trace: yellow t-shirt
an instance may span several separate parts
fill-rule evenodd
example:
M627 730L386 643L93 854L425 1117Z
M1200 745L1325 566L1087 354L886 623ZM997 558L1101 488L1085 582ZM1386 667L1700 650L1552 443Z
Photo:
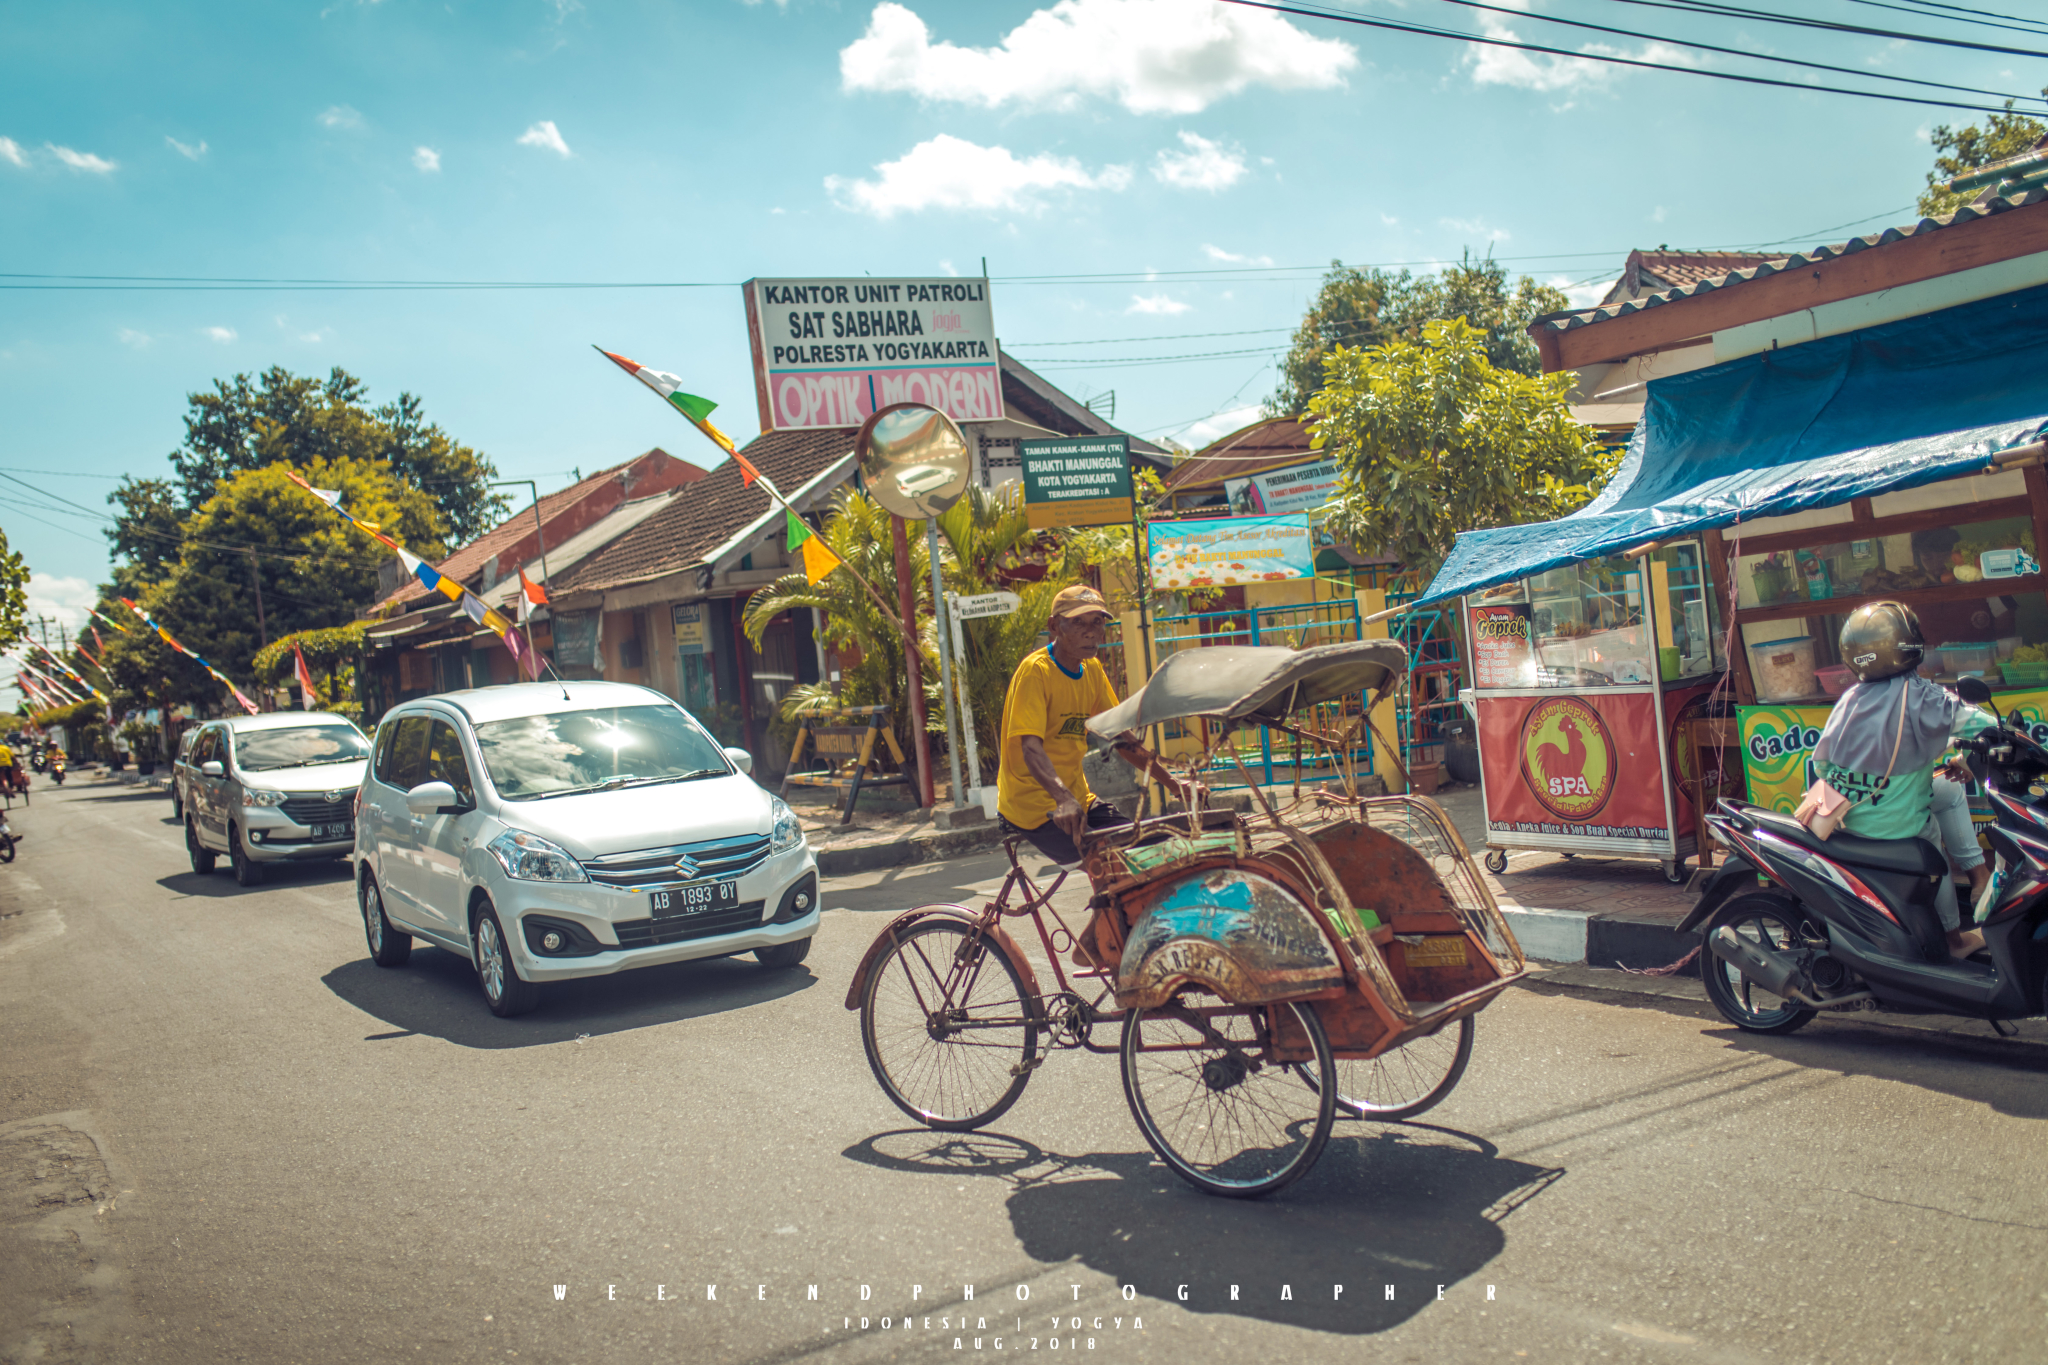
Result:
M0 742L0 769L12 768L16 761L11 746Z
M1004 706L998 781L998 811L1019 828L1034 829L1047 822L1055 807L1054 797L1033 778L1023 758L1022 739L1038 735L1058 777L1085 809L1093 799L1082 770L1088 746L1085 720L1116 705L1118 700L1099 659L1088 660L1078 678L1067 673L1053 657L1049 646L1032 651L1013 676Z

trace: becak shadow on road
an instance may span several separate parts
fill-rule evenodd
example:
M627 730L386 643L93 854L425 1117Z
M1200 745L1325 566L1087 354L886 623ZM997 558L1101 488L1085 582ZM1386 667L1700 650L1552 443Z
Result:
M1064 1156L1002 1134L903 1130L880 1134L844 1151L853 1160L899 1172L1002 1180L1012 1187L1008 1200L1013 1226L1025 1252L1040 1264L1077 1260L1140 1294L1197 1313L1226 1314L1327 1332L1372 1335L1407 1321L1443 1293L1464 1298L1484 1291L1458 1286L1497 1256L1505 1244L1502 1220L1563 1176L1565 1170L1505 1159L1485 1140L1444 1127L1342 1123L1313 1171L1288 1189L1266 1200L1230 1200L1200 1194L1176 1179L1147 1150Z

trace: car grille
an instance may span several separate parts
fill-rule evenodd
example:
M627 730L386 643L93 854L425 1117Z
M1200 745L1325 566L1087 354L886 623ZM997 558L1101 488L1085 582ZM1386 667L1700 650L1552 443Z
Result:
M689 882L728 879L742 876L760 866L767 856L770 841L767 836L750 835L649 850L642 850L592 859L582 864L593 883L615 887L659 887ZM696 862L697 871L686 874L674 865L685 856Z
M338 801L330 802L318 797L294 797L282 803L281 810L297 824L307 825L344 822L352 819L353 791Z
M765 901L755 900L721 911L709 911L691 915L617 922L613 926L621 948L643 948L713 937L757 927L762 923Z

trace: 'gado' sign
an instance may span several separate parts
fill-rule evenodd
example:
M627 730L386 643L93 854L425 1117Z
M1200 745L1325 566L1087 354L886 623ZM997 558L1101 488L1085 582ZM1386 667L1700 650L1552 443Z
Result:
M992 314L986 279L755 279L743 285L763 430L857 427L878 409L899 402L916 402L941 410L956 421L990 421L1004 417Z

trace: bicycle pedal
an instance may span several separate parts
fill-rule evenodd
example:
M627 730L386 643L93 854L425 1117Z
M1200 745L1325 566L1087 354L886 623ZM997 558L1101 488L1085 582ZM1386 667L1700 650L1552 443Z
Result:
M1010 1068L1009 1074L1014 1077L1025 1075L1036 1069L1042 1064L1044 1058L1042 1055L1014 1065Z

